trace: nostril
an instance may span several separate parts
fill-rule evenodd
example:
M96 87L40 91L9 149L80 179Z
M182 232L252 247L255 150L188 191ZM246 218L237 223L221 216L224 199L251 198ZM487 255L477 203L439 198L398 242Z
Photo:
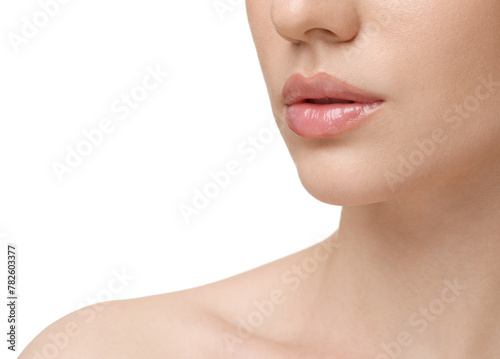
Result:
M333 43L340 42L341 40L337 34L336 34L330 30L322 28L312 28L314 29L309 29L305 34L305 35L312 39L311 40L315 37L327 43Z

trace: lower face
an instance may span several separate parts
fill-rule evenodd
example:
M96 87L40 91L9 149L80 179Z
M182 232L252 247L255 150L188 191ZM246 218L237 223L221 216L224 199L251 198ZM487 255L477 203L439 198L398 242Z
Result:
M274 115L302 182L308 192L321 201L336 205L363 205L390 200L396 196L439 184L448 184L464 177L487 159L500 169L500 6L499 0L315 0L246 0L247 14ZM283 85L292 74L300 73L307 77L324 72L381 98L382 106L358 125L330 136L312 138L296 133L286 120L287 107L282 97Z

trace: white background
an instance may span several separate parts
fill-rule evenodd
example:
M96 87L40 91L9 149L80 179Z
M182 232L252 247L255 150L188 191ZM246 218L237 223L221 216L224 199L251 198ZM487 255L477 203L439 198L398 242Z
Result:
M135 298L180 290L216 281L256 267L307 247L331 234L338 226L340 208L318 202L303 189L282 137L278 134L260 148L253 160L239 151L237 147L250 148L248 137L270 132L272 115L267 93L248 25L244 1L232 1L231 9L220 17L213 6L213 0L172 1L142 0L73 0L60 7L28 42L13 47L12 34L22 35L23 17L30 21L42 10L38 0L2 1L0 8L2 39L0 46L0 170L0 232L8 235L7 240L0 240L0 283L2 303L6 302L6 243L15 243L18 253L18 352L12 355L6 348L7 311L3 304L0 314L1 358L14 358L42 330L57 319L95 300ZM222 170L231 159L239 162L242 171L187 224L177 208L181 202L191 206L195 188L202 190L211 180L209 172ZM109 118L115 126L82 162L59 180L52 167L54 161L64 164L68 146L74 148L85 138L81 131L95 129L103 118ZM147 98L123 120L111 108L112 103L142 83L148 66L170 73L158 88L147 93ZM110 285L115 273L124 271L134 278L111 293Z

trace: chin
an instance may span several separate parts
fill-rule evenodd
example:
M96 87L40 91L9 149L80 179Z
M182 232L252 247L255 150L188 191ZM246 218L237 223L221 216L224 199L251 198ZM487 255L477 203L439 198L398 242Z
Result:
M354 165L350 165L345 161L334 162L332 158L328 161L295 161L300 180L306 191L316 199L327 204L339 206L356 206L367 205L386 201L394 198L400 188L398 186L393 193L389 187L382 171L371 165L360 162Z

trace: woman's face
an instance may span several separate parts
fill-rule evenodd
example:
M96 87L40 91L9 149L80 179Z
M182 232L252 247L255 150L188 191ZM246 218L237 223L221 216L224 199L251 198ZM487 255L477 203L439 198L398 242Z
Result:
M334 205L361 205L389 200L394 196L439 184L449 186L473 171L486 159L499 168L500 150L500 0L246 0L247 12L251 29L275 118L296 166L303 185L317 199ZM291 130L285 119L286 107L282 97L283 86L290 75L298 73L308 77L320 72L324 72L382 99L381 108L360 125L330 137L317 138L303 137Z

